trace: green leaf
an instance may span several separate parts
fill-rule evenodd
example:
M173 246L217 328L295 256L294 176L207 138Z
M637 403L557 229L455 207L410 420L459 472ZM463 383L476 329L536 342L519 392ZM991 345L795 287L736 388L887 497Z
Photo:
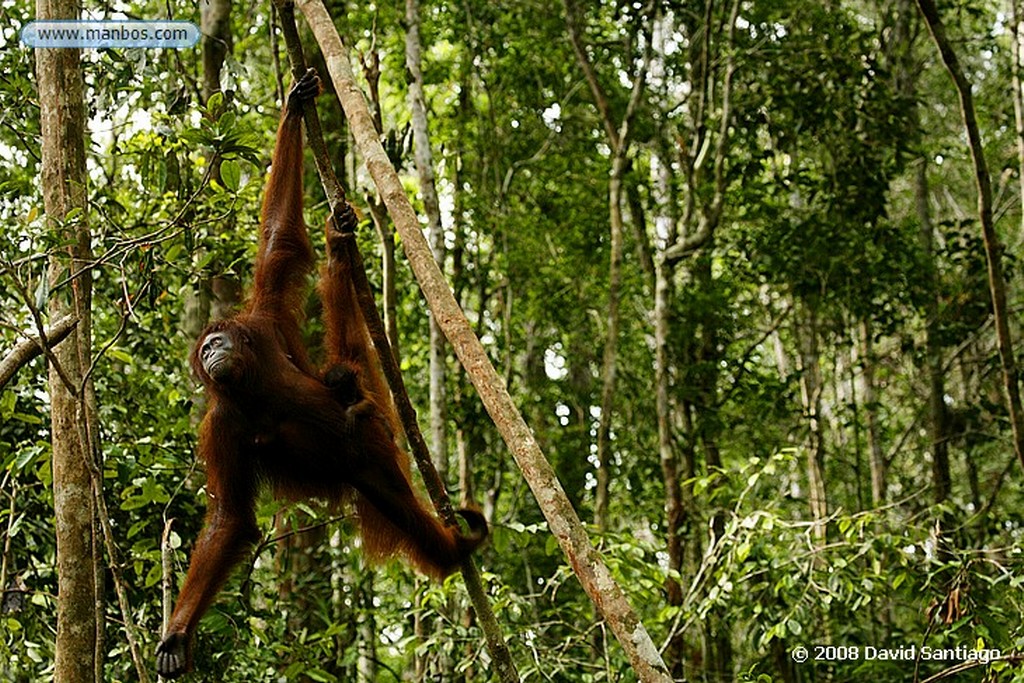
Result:
M240 187L241 169L238 162L230 159L227 159L222 162L220 170L221 180L226 188L236 193Z
M17 397L13 391L5 391L0 396L0 418L6 419L10 417L15 411Z
M44 276L39 278L39 282L34 294L35 304L38 309L45 309L49 293L49 283L48 278Z
M206 110L209 112L219 112L223 105L223 93L219 91L213 94L208 100L206 106Z
M737 562L740 563L744 562L748 557L750 553L751 549L751 544L748 542L742 542L737 548L735 552Z
M15 471L25 469L39 453L39 450L31 448L26 448L21 451L14 462L14 467Z
M147 573L144 582L145 587L149 588L159 583L162 577L162 571L160 563L153 563L152 567Z
M131 365L134 360L132 356L124 350L116 348L112 348L108 350L108 354L113 358L125 364Z

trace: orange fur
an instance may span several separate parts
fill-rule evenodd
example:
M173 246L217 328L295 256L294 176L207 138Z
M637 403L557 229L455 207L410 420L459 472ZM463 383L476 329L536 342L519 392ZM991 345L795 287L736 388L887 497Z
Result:
M191 668L191 639L198 623L233 568L259 538L253 503L262 483L269 483L277 496L295 499L318 497L339 502L354 495L367 557L377 560L401 555L426 574L439 579L451 572L486 537L486 524L478 513L464 513L473 531L468 537L443 525L418 499L409 480L407 456L395 445L396 416L357 304L339 235L328 233L328 259L318 288L324 304L326 360L324 369L313 369L302 341L299 312L306 297L305 281L313 263L313 253L302 217L302 105L311 101L319 87L314 75L307 74L293 89L280 125L262 211L262 225L252 293L244 309L231 319L214 324L202 334L191 357L193 369L205 385L210 404L199 431L199 454L206 464L208 507L204 528L195 546L185 583L157 655L158 672L167 677L176 677ZM204 340L216 334L230 358L230 374L215 380L204 365ZM324 381L330 369L340 367L334 387Z

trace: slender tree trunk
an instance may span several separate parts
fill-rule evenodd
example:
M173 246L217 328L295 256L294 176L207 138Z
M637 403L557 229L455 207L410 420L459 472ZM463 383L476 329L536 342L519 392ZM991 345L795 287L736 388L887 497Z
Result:
M333 638L334 646L334 656L324 662L329 672L336 675L340 681L357 680L358 660L354 665L348 654L352 647L361 648L358 621L359 617L358 610L353 608L359 603L358 592L361 581L363 570L359 563L352 562L352 552L341 528L337 526L328 538L330 561L331 612L335 624L345 628L338 628Z
M330 540L325 526L315 524L319 516L298 506L277 512L274 522L274 534L281 539L274 546L274 561L278 582L278 606L290 632L298 633L315 631L319 623L316 613L317 597L311 589L310 577L317 576L321 566L320 559L316 555L321 548L329 547ZM280 676L285 678L286 670L297 662L293 652L279 659L277 666ZM326 582L331 582L328 575Z
M416 165L420 182L420 190L428 223L431 249L440 269L444 270L444 238L432 159L421 63L419 0L406 0L406 58L408 81L408 96L411 113ZM430 388L430 427L434 463L442 480L448 481L448 467L446 426L445 365L445 339L432 314L430 320L430 357L429 366Z
M877 507L885 504L887 479L885 454L881 444L875 378L875 361L871 326L869 321L865 319L860 323L860 356L861 370L859 374L860 393L866 416L866 427L868 442L872 498L873 505Z
M599 418L597 438L597 461L594 520L599 532L607 529L611 461L612 457L611 432L616 384L618 339L620 322L621 270L624 231L622 207L622 184L627 164L627 156L630 144L632 120L643 95L651 52L649 26L638 26L634 35L638 45L643 45L644 55L643 62L632 79L629 101L619 123L612 118L610 104L587 54L582 38L581 19L575 0L564 0L568 33L575 55L591 91L594 104L599 113L612 154L608 193L610 234L609 274L607 321L606 336L602 362L601 414Z
M201 23L203 59L202 97L205 104L216 93L221 91L220 83L225 59L232 47L230 15L232 4L231 0L205 0L201 3ZM238 278L222 275L218 275L210 279L210 291L212 298L209 307L209 315L214 320L220 320L229 317L242 300L242 287ZM217 159L213 162L216 166L210 177L220 181L220 161ZM219 227L221 232L229 232L233 230L233 221Z
M963 121L973 162L978 195L977 209L982 229L988 269L989 288L992 302L997 342L1003 373L1005 395L1011 427L1015 452L1019 461L1024 467L1024 408L1022 408L1016 363L1009 326L1006 286L1002 263L1002 248L993 222L991 179L988 170L976 117L972 91L949 41L933 0L917 0L944 63L956 87L959 96Z
M1010 11L1012 27L1011 36L1011 46L1012 64L1011 68L1012 82L1012 95L1014 107L1018 158L1018 173L1020 200L1024 205L1024 106L1021 77L1021 71L1024 66L1021 60L1021 42L1022 38L1020 9L1019 0L1010 0ZM1024 211L1021 211L1022 228L1018 239L1024 239Z
M600 412L597 433L597 465L594 505L594 523L600 533L608 530L609 491L610 487L612 459L611 428L614 409L618 359L618 343L620 323L621 271L624 231L622 205L622 188L623 176L626 165L626 149L621 138L613 138L610 142L615 150L613 158L608 188L609 222L610 229L608 279L608 297L606 319L606 334L601 367L602 382Z
M101 612L94 555L99 552L94 524L95 512L89 461L93 456L89 424L89 407L96 403L83 393L92 389L82 384L91 359L91 271L82 269L91 259L91 237L88 225L85 152L86 129L80 54L78 49L47 49L35 51L39 94L42 162L41 169L44 206L51 228L61 233L61 241L71 244L66 251L52 254L47 272L51 289L73 273L81 273L63 289L52 292L48 309L51 321L73 315L80 323L53 352L59 368L51 364L49 375L58 586L56 652L53 680L76 683L95 680L102 667L97 649ZM76 0L37 0L37 19L78 19L82 8Z
M387 213L386 207L379 196L367 195L366 200L376 230L382 246L382 303L385 332L396 361L401 359L397 318L396 270L394 228ZM379 56L376 51L371 51L362 61L363 72L370 91L373 123L378 136L383 133L383 121L382 108L379 96L379 81L380 77Z
M378 187L399 232L408 261L426 299L532 490L553 534L566 554L584 589L607 621L642 683L670 683L671 679L656 646L592 543L553 471L498 375L439 269L419 228L418 220L399 178L381 145L364 97L356 84L345 46L321 0L299 0L298 5L306 17L323 53L332 79L370 173ZM520 680L510 661L500 675L502 681ZM489 628L497 630L497 624L486 624L481 613L481 624L486 634ZM471 572L464 571L464 577L471 577Z
M231 0L206 0L200 4L201 22L203 71L202 76L202 98L205 103L215 93L221 91L220 81L223 63L232 46L232 37L230 31Z
M446 369L445 338L440 328L431 315L429 335L430 350L429 369L430 419L431 444L433 449L433 459L443 481L448 482L449 478L447 426ZM432 241L432 246L438 246Z
M823 386L821 375L817 315L813 303L803 302L803 320L797 323L796 335L799 343L799 355L801 375L800 383L803 408L808 421L809 434L806 446L807 455L808 495L811 516L814 523L814 536L819 545L824 545L826 538L825 521L828 515L828 510L824 474L825 446L821 413L821 397Z
M675 446L671 431L673 412L667 400L667 340L670 336L668 313L670 306L672 271L677 264L697 252L691 268L695 288L711 292L716 287L711 267L714 239L722 216L726 185L726 157L730 138L732 77L736 66L732 50L739 7L739 0L732 0L718 59L713 54L713 38L717 37L714 3L705 3L696 10L702 18L701 30L693 32L701 38L690 42L691 88L697 93L692 111L690 144L681 146L685 196L678 224L674 209L655 277L656 390L660 457L665 485L669 567L681 571L686 561L682 534L690 516L697 525L692 489L681 485L673 451ZM721 470L721 458L717 439L720 429L716 407L719 403L719 322L716 311L704 310L697 325L701 334L681 352L693 368L704 368L693 376L698 400L684 401L681 413L688 437L682 445L684 479L690 481L697 471L697 443L703 447L706 472ZM705 652L705 668L711 680L730 680L733 676L733 651L729 621L720 609L712 609L702 627ZM670 642L669 664L678 678L685 671L683 634L675 634ZM725 518L720 510L711 514L711 530L716 541L724 534ZM710 183L705 180L701 159L714 141ZM700 539L690 538L691 556L699 555ZM668 602L682 598L674 594L680 587L668 585ZM714 108L715 92L720 93L720 110ZM717 113L717 134L712 123ZM673 209L679 202L672 196Z
M376 644L379 638L379 632L374 615L374 599L375 593L374 574L371 570L363 575L356 598L359 606L358 637L357 682L362 683L374 683L378 681L377 652Z
M221 80L223 64L232 46L230 27L231 0L210 0L200 3L200 12L202 59L203 66L201 88L202 101L205 105L215 93L221 92ZM215 275L207 281L202 282L198 291L193 292L186 298L183 331L191 338L197 337L210 319L219 320L228 317L241 301L242 293L241 283L235 278L227 275ZM220 157L214 157L211 161L212 167L210 178L220 182ZM226 223L215 226L217 232L222 234L233 231L233 219Z
M945 403L945 383L943 350L938 338L939 296L934 251L933 226L931 220L928 195L927 160L923 155L919 160L915 176L915 196L920 228L919 238L923 254L927 264L928 297L926 303L925 349L929 384L929 416L930 438L932 445L932 474L935 503L942 503L948 499L951 489L951 476L948 449L948 413Z
M610 234L608 304L606 319L606 336L602 362L601 412L597 431L597 451L598 467L596 475L595 507L594 516L595 524L600 532L606 531L608 527L610 472L612 461L611 432L618 360L617 353L620 322L621 270L623 251L622 177L625 166L624 149L613 158L609 189Z
M451 166L453 194L453 229L455 233L454 245L452 251L452 270L451 277L455 296L459 305L463 306L462 296L464 289L464 270L463 266L464 246L463 228L466 218L462 186L462 163L464 147L460 128L456 144L456 160ZM460 507L468 507L476 503L476 493L472 474L474 465L473 454L478 451L471 445L474 440L479 440L479 430L476 425L459 423L456 428L456 455L458 466L458 481L460 493ZM455 379L456 390L453 398L457 413L465 417L466 383L460 367ZM468 106L471 86L468 77L461 78L460 99L460 106L463 110ZM485 515L490 523L491 516Z
M678 457L672 429L671 378L669 355L669 336L670 332L669 303L672 299L672 269L659 257L655 267L655 301L654 312L656 405L659 455L665 491L666 543L669 571L683 575L683 525L685 517ZM683 635L678 633L673 639L666 654L666 663L671 667L673 678L682 678L685 660ZM682 605L683 596L682 587L679 580L670 576L665 585L668 605L676 607Z
M928 177L928 157L922 154L917 161L914 176L914 194L919 226L918 240L925 264L924 276L927 292L925 307L925 363L929 390L928 394L929 438L931 443L933 495L935 501L940 504L948 499L951 488L951 477L948 452L949 414L945 404L944 352L939 339L939 312L940 306L939 285L934 250L934 228L931 216ZM891 45L894 51L893 63L897 92L909 101L916 101L917 85L921 70L914 58L912 21L917 12L914 0L899 0ZM920 129L919 116L916 105L911 111L915 131Z
M721 353L720 348L720 321L718 312L710 307L703 307L699 319L700 334L695 349L694 367L703 368L696 375L698 401L694 415L694 433L703 449L705 462L705 473L724 472L718 440L721 429L717 406L722 402L719 394ZM712 681L733 681L733 650L729 622L721 608L716 607L710 610L703 625L706 659ZM700 291L712 292L716 287L711 265L714 246L714 231L711 231L702 251L696 254L692 264L694 282ZM710 527L716 543L725 533L725 515L719 507L713 511Z
M400 350L397 320L396 268L394 230L383 204L373 197L367 197L367 202L374 225L382 246L381 260L382 268L382 301L383 317L386 333L396 360L400 359Z

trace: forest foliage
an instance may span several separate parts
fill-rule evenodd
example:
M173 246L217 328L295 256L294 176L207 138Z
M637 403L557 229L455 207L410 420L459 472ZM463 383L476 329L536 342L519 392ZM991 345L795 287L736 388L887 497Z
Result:
M964 681L1023 680L1022 463L1014 452L969 148L954 87L913 1L768 2L423 2L420 8L425 98L443 228L443 271L569 496L675 678L696 681L924 680L943 673ZM232 3L220 93L204 99L202 50L84 50L87 113L88 221L93 240L93 356L103 483L131 612L149 654L158 641L162 614L162 536L169 520L175 582L179 582L206 510L195 440L204 397L186 359L221 284L247 284L255 254L259 203L289 70L268 3ZM264 541L202 622L194 680L492 680L491 663L457 576L435 585L400 563L366 566L346 513L313 503L285 507L265 497L258 510ZM524 479L451 351L445 357L446 482L453 497L481 507L493 536L477 556L489 595L523 681L635 681L636 675L575 578ZM45 357L38 357L0 390L0 680L52 681L57 604L51 429ZM32 51L18 44L18 31L35 16L32 2L1 2L0 106L0 358L47 323L47 259L65 246L42 208L39 107ZM954 0L939 7L972 89L989 169L1013 335L1019 358L1024 144L1014 1ZM328 7L362 77L378 57L381 137L419 210L424 208L411 147L403 7L330 1ZM372 219L379 201L331 88L317 100L329 150L362 220L359 238L373 284L382 284L381 243ZM394 310L405 382L424 422L431 412L428 309L398 246ZM609 178L617 172L605 122L625 117L637 77L643 84L622 152L621 270L612 278ZM118 605L108 576L104 676L111 681L135 680ZM85 4L90 15L201 21L196 2ZM311 160L306 175L306 221L319 254L328 209ZM601 422L608 424L607 512L597 514ZM572 15L598 87L590 82L570 39ZM611 294L619 299L612 366L606 352ZM311 63L326 75L310 35L302 32ZM602 389L614 380L611 411L602 411ZM318 309L310 303L307 326L318 332ZM999 653L995 661L977 661L967 651ZM951 660L922 656L959 648Z

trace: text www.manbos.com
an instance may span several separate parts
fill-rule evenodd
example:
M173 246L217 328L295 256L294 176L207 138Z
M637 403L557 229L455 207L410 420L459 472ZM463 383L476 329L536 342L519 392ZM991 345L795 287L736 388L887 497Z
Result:
M194 46L199 41L200 31L194 23L182 21L125 21L115 20L69 21L32 21L22 29L21 40L26 46L34 48L78 48L91 49L114 48L186 48Z

